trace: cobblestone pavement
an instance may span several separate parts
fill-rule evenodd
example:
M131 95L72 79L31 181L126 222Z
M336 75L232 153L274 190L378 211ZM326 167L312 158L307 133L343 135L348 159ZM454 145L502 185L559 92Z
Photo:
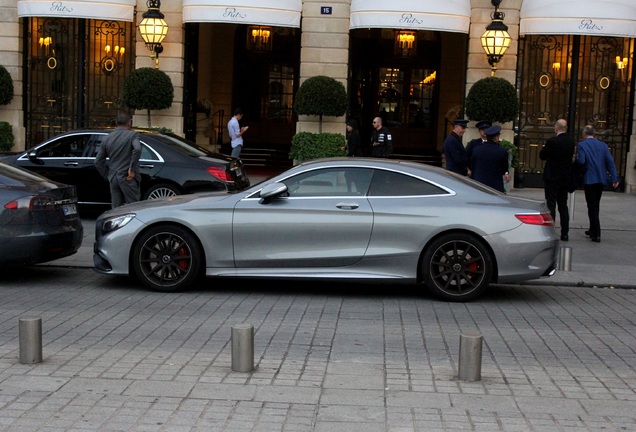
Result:
M247 288L236 289L234 280L206 280L195 290L179 294L150 293L128 279L99 275L89 268L38 266L28 271L2 272L0 289L0 430L8 432L97 431L273 431L360 432L455 431L636 431L636 291L629 289L528 285L495 287L477 301L464 304L447 303L394 286L280 283L268 290L251 281L241 281ZM460 334L475 331L484 336L480 381L468 382L457 379ZM245 323L254 325L255 371L243 373L231 371L231 326ZM19 363L19 318L42 317L43 362L34 364Z

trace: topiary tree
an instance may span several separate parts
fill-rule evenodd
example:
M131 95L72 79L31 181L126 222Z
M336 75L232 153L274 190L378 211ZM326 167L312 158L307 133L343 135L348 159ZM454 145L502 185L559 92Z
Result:
M125 78L124 82L123 97L124 103L129 107L136 110L146 109L148 114L148 127L150 127L150 110L160 110L169 108L172 104L174 97L174 88L170 79L166 73L158 69L149 67L144 67L135 70Z
M15 138L12 131L12 126L9 122L2 121L0 124L0 151L8 151L12 148L14 144Z
M469 119L475 121L487 121L500 123L504 123L512 121L518 116L519 106L518 96L516 90L512 84L503 78L491 77L478 80L470 89L466 98L466 114Z
M344 85L340 82L331 77L319 75L306 79L301 85L296 94L294 101L294 110L301 115L315 115L319 116L319 132L322 133L322 116L333 116L337 117L345 114L348 107L348 97Z
M305 161L325 157L330 157L345 156L345 152L343 149L345 145L345 138L342 134L334 133L321 133L299 132L293 137L289 157L301 161Z
M13 81L10 74L4 66L0 65L0 105L6 105L10 103L14 96L14 88Z

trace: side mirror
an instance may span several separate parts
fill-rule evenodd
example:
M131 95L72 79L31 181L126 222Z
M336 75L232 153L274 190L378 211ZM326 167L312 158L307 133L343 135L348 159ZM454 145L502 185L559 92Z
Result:
M274 199L283 195L283 194L287 193L288 189L286 185L283 183L276 182L268 184L261 189L260 194L260 204L266 204Z

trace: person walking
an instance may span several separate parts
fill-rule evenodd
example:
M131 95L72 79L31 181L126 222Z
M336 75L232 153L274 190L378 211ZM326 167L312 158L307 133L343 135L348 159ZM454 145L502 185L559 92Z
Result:
M500 126L496 125L484 130L487 137L487 142L476 147L473 152L471 171L474 179L499 191L505 193L504 181L507 183L510 179L508 169L508 152L498 144L501 130Z
M583 177L583 185L588 212L589 224L589 228L585 233L594 242L600 243L601 239L601 230L599 214L601 197L605 186L610 182L613 189L616 189L619 185L617 172L614 160L607 145L594 137L595 133L594 129L592 125L587 125L582 129L583 140L577 144L577 162L585 167L585 171Z
M388 157L392 151L392 136L389 130L383 126L383 121L381 117L375 117L372 122L373 130L371 138L371 152L372 156L384 158Z
M349 119L346 123L347 136L347 140L345 148L347 153L347 156L352 157L358 157L362 156L361 140L360 135L358 129L358 122L354 119Z
M567 203L568 197L568 192L571 182L571 173L573 156L576 145L574 139L567 134L567 123L565 119L560 119L555 122L554 129L556 135L548 139L539 154L540 159L546 161L543 174L544 186L544 194L547 206L554 220L556 221L556 212L557 206L559 214L561 229L561 241L569 241L569 211Z
M229 135L231 139L231 145L232 149L231 154L232 157L239 158L243 147L243 135L248 128L248 126L240 127L239 122L242 118L244 114L241 108L236 108L234 111L233 117L230 119L227 125Z
M116 121L117 127L104 138L95 159L95 166L97 170L110 183L111 204L113 208L140 200L140 188L141 176L139 168L139 161L141 153L141 145L138 132L131 130L131 116L127 113L122 112L117 115ZM109 163L105 163L108 157Z
M468 168L466 156L466 150L463 144L462 139L468 124L468 120L460 119L455 119L453 122L453 128L450 134L446 138L443 144L443 151L446 163L446 170L447 170L466 176L470 175Z
M488 121L481 121L476 124L480 137L470 140L466 147L466 155L467 165L470 170L472 163L472 154L475 147L484 143L487 141L487 137L484 131L492 126L492 122Z

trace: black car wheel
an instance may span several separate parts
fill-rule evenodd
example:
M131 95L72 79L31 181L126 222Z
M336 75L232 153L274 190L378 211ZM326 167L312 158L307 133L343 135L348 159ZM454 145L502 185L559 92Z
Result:
M135 243L133 247L132 263L137 278L145 285L156 291L171 292L183 290L194 283L202 274L202 265L203 259L200 245L195 237L185 229L175 226L166 225L154 227L143 234Z
M150 187L145 193L143 198L144 200L165 198L169 197L173 197L181 194L179 190L175 187L171 185L162 183Z
M479 296L487 287L491 278L493 264L490 252L481 241L471 235L458 233L445 235L434 241L426 251L422 264L422 270L426 285L430 288L437 297L450 301L469 301Z

